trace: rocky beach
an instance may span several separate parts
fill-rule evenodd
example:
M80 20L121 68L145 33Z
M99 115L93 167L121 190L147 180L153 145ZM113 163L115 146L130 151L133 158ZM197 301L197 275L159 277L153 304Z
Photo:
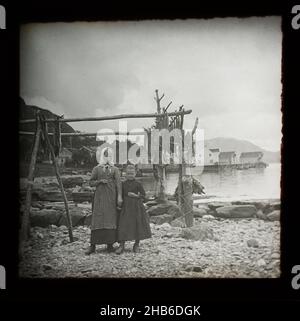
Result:
M158 204L148 195L149 200L145 204L151 222L152 238L142 241L139 253L132 253L132 242L126 242L126 251L121 255L106 252L104 246L98 246L96 253L86 257L84 253L89 244L90 230L92 188L88 185L89 173L85 175L64 175L63 181L69 204L73 225L74 242L69 242L68 232L63 201L55 177L37 177L33 186L33 199L30 213L31 219L31 236L25 246L25 255L19 266L20 277L57 278L115 277L122 278L133 277L150 278L154 277L205 278L275 278L280 276L280 201L276 199L252 200L238 200L227 202L217 202L206 196L194 196L194 226L190 228L185 227L183 216L173 197L169 194L168 203ZM26 178L20 181L20 211L23 211L25 191L27 185Z

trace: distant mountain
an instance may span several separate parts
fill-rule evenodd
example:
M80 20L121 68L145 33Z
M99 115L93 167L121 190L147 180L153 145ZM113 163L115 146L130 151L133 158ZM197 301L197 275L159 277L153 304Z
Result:
M210 140L205 140L205 144L206 144L208 148L220 148L221 151L233 151L237 152L238 155L243 152L261 151L264 155L262 160L267 163L275 163L280 162L280 152L274 152L266 150L250 142L245 140L241 140L233 138L217 137L218 138L208 139Z
M31 119L35 119L35 115L37 110L39 110L41 114L45 116L45 118L53 118L57 117L57 115L48 110L40 108L41 107L31 105L27 105L24 100L20 97L19 115L19 119L22 120ZM19 135L19 157L20 161L30 162L31 155L34 139L34 135ZM35 132L36 124L34 123L19 124L19 131L30 132ZM76 132L69 124L65 123L61 123L61 133L71 133ZM38 156L38 160L48 159L50 155L46 155L40 147L39 149ZM54 132L54 123L48 123L48 133ZM70 140L66 137L62 137L62 145L64 146ZM51 135L50 138L51 141Z
M38 110L47 118L54 118L58 116L50 111L39 107L38 106L28 105L25 102L22 98L20 98L19 119L21 120L30 119L34 119L36 111ZM27 123L25 124L20 124L20 126L19 130L21 131L25 131L34 132L35 130L35 123ZM61 123L61 132L71 133L76 131L68 124L66 123ZM54 123L50 123L49 122L48 127L49 132L53 132L54 130Z

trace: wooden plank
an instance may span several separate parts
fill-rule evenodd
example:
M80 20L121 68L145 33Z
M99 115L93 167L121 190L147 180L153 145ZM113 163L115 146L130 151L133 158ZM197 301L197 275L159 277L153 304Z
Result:
M61 119L57 120L60 122L73 122L92 121L97 121L114 120L128 118L153 118L162 117L166 116L164 114L150 113L148 114L124 114L111 116L97 117L76 118L71 118ZM172 112L168 113L169 116L173 116L185 114L189 114L193 111L191 110L183 110L185 111L176 112ZM28 119L24 120L20 120L19 122L23 124L26 123L31 123L37 121L34 119ZM55 122L57 121L54 117L50 119L45 119L45 122Z

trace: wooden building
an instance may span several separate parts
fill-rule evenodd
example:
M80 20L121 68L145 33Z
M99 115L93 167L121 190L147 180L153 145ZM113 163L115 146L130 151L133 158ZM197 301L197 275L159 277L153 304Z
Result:
M229 151L225 152L220 152L219 155L219 165L231 165L236 164L236 152L232 151Z
M263 156L263 152L259 151L256 151L252 152L245 152L241 153L240 157L239 159L241 164L254 164L260 162L261 162Z

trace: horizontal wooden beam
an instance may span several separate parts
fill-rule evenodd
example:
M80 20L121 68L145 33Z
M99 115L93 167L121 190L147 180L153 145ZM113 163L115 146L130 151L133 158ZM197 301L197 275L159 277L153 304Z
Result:
M149 114L125 114L110 116L98 117L76 118L70 118L62 119L64 118L56 119L45 119L45 122L72 122L93 121L98 121L113 120L129 118L150 118L165 117L165 114L162 114L153 113ZM177 112L172 112L168 113L168 116L172 116L189 114L193 111L191 110L185 110ZM25 120L20 120L21 125L22 124L27 123L33 123L37 120L33 119L27 119Z
M111 133L113 132L94 133L80 133L74 132L76 133L61 133L62 138L63 137L68 136L66 137L77 136L91 136L89 137L98 136L109 136L114 135L119 136L124 135L122 136L133 135L144 135L148 133L144 132L117 132ZM31 132L19 131L19 135L35 135L35 132ZM48 133L48 135L55 135L52 133Z

